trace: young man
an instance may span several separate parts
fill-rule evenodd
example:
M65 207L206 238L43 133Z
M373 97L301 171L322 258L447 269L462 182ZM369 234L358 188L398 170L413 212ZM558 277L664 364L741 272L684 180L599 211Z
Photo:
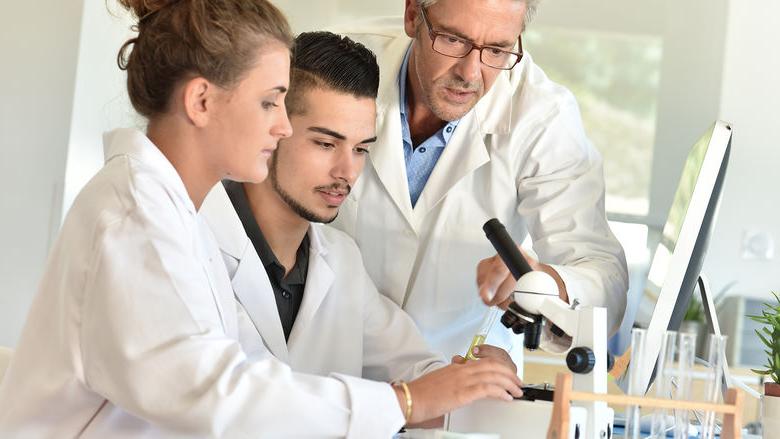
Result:
M550 81L522 49L521 31L539 0L406 0L404 20L376 20L345 33L376 52L383 75L377 102L379 142L372 148L371 161L335 224L355 239L361 249L367 270L381 292L400 305L414 318L432 348L445 354L461 353L480 323L483 313L477 289L486 303L497 304L508 297L516 283L499 258L491 257L495 252L481 230L484 223L494 217L502 221L518 244L529 234L541 262L530 261L533 268L549 273L557 282L561 299L608 308L609 328L616 331L626 306L627 272L623 250L608 227L604 209L604 185L601 158L585 136L576 102L570 92ZM474 270L478 267L478 287L474 287ZM493 331L498 335L509 337L509 331Z
M375 103L379 74L374 55L363 46L331 33L303 33L296 39L290 90L286 100L294 135L280 143L269 164L269 178L261 184L226 183L212 190L201 211L214 231L229 272L242 319L240 339L249 356L272 354L290 365L293 371L319 375L344 374L386 382L409 382L387 387L391 399L352 400L351 409L363 413L372 412L391 426L397 413L404 413L407 424L426 420L482 397L507 398L521 393L514 368L504 351L484 345L480 361L446 363L442 357L430 351L410 318L394 303L379 293L365 270L356 244L342 232L320 224L333 221L365 164L369 147L375 142Z

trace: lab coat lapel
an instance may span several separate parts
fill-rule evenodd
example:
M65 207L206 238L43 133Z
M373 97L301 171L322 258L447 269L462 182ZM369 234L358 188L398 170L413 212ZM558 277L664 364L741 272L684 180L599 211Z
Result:
M384 54L380 59L380 82L379 95L377 101L377 137L383 140L372 147L370 153L370 162L382 184L389 194L398 209L411 226L412 208L406 175L400 115L398 79L398 74L406 51L410 43L409 38L396 38L389 46Z
M326 258L327 252L327 243L324 238L317 230L318 225L312 225L309 230L310 246L308 269L302 304L294 323L289 339L289 346L295 346L298 339L302 337L314 318L322 302L330 290L335 280L335 275Z
M462 178L470 174L483 165L489 162L490 158L484 140L484 134L480 129L475 112L471 111L464 117L443 152L426 183L414 209L414 228L419 228L427 215L447 194Z
M474 108L461 119L456 130L434 168L414 208L414 228L420 227L426 216L447 194L459 181L490 161L490 155L485 140L488 136L496 134L505 135L509 133L512 115L512 96L515 90L511 82L518 80L515 76L523 74L525 65L521 60L521 64L511 71L502 73L498 76L491 90L481 99ZM506 109L500 112L495 109Z
M238 266L232 280L233 288L237 298L246 311L266 345L272 354L284 362L288 362L288 351L272 287L264 267L253 246L248 245L239 261Z
M271 284L260 259L245 232L242 224L222 184L218 183L207 196L201 209L215 236L222 252L236 263L234 271L231 263L227 264L235 297L243 306L270 352L281 360L287 362L288 351Z

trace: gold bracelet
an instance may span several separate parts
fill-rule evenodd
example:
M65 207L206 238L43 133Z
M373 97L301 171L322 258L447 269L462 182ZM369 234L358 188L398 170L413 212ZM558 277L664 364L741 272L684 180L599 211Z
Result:
M405 416L406 422L409 423L411 419L412 413L412 407L413 403L410 390L406 382L402 380L398 380L395 384L400 385L402 388L404 393L406 405Z

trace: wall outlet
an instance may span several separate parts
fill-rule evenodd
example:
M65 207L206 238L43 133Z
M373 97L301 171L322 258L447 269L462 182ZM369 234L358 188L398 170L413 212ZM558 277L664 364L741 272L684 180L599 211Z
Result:
M771 233L765 231L755 230L744 230L743 235L741 249L741 255L742 259L751 260L771 260L774 256L774 239Z

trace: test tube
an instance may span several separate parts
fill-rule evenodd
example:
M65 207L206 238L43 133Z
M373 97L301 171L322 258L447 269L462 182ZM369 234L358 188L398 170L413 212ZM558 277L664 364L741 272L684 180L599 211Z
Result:
M629 373L628 394L632 396L640 396L644 394L645 390L642 386L642 381L643 367L645 364L646 329L636 328L632 330L631 349L631 354L629 366ZM640 418L641 416L640 407L636 405L631 405L626 407L625 416L625 438L629 438L636 439L640 438Z
M678 335L676 331L666 331L663 338L656 369L655 387L656 397L663 399L672 399L672 377L674 373L676 345ZM670 413L668 409L658 408L653 411L651 430L651 438L664 438L669 427L667 420Z
M725 358L726 336L710 334L708 341L708 369L706 373L705 398L705 402L719 403L721 398L721 386L724 372L723 363ZM709 411L704 414L701 429L701 435L702 439L711 439L715 438L715 431L716 417L714 412Z
M487 309L481 325L471 342L465 355L466 360L477 360L478 358L473 355L473 348L484 343L501 310L496 307L489 307Z
M696 334L692 333L679 333L678 363L677 361L676 385L675 399L682 401L690 401L692 378L692 372L696 350ZM675 424L674 435L675 439L688 439L689 435L690 415L688 410L679 409L675 411Z

